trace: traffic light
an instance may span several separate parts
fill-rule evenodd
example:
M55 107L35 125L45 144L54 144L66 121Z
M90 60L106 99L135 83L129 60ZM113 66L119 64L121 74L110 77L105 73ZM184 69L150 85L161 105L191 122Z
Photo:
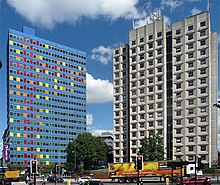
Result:
M37 160L31 160L31 166L30 164L31 173L37 173L38 169L37 168Z
M56 165L56 173L60 173L60 166L58 165Z
M137 155L136 162L136 169L138 170L142 170L143 164L143 157L144 156L140 155L138 157Z

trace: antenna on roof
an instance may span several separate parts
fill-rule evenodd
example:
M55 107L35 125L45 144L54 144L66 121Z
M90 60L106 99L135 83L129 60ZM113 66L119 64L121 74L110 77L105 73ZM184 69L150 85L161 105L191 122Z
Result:
M207 11L210 12L210 0L207 0Z

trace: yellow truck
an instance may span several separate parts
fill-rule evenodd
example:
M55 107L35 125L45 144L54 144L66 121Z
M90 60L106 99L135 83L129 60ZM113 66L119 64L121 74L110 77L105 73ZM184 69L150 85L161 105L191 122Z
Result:
M172 167L173 162L163 161L155 162L143 162L142 168L143 169L139 171L139 175L140 181L146 181L144 180L153 181L165 181L167 177L168 178L172 178L171 177L176 180L178 180L182 177L185 176L185 167L175 166ZM137 182L138 178L138 172L135 168L135 163L109 163L108 166L108 170L109 178L113 180L117 180L120 182ZM174 163L176 164L178 164L179 163Z

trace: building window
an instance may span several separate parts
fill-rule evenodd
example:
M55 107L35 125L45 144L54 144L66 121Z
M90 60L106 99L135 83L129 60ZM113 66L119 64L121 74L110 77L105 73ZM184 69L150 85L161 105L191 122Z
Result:
M149 49L153 48L153 43L152 43L147 44L149 45Z
M206 22L205 24L205 21L201 21L203 22L200 22L200 26L202 27L205 26Z
M140 54L142 55L139 55L141 61L142 60L144 59L144 54Z
M153 118L154 116L154 114L153 113L149 113L149 118Z
M194 137L190 137L188 138L189 142L194 142Z
M189 26L188 27L188 31L194 30L193 29L193 25Z
M204 30L200 32L200 35L201 37L206 35L206 31Z
M193 84L194 86L193 81L189 81L188 84L188 86L193 86Z
M179 128L180 129L176 129L176 134L181 134L181 129Z
M206 117L201 117L200 120L202 122L206 122Z
M179 53L177 52L181 52L181 47L177 47L179 48L176 48L176 52Z
M189 128L188 131L189 133L193 133L194 132L194 128Z
M149 122L149 127L153 127L154 126L154 122Z
M200 59L200 64L202 65L206 64L206 59L202 59L201 61Z
M200 51L200 55L206 55L206 50L205 49Z
M188 35L188 40L192 40L193 38L193 34L189 34L191 35Z
M188 160L190 161L194 160L194 156L188 156Z
M201 136L201 141L206 141L206 136Z
M132 120L136 120L136 115L132 115Z
M177 44L181 42L181 38L180 37L176 39L176 44Z
M200 78L200 84L206 84L206 78L202 78L201 80Z
M151 40L153 39L153 35L149 35L148 39Z
M206 132L206 126L202 126L201 128L201 132Z
M194 147L193 146L189 146L188 150L190 151L194 151Z
M157 35L157 37L161 37L162 36L162 32L158 32Z
M205 40L201 40L200 43L201 46L206 45L206 40L204 39Z
M176 35L180 34L181 32L181 30L179 29L177 30L176 31Z
M188 100L189 104L189 105L193 105L194 103L194 99L190 99Z
M144 38L140 38L140 43L144 42Z
M206 88L202 88L201 90L201 94L207 93L206 92Z
M206 151L206 146L201 146L201 151Z
M189 118L188 121L190 124L193 123L194 123L194 118Z
M206 74L206 69L204 68L205 69L201 69L200 72L201 76L203 74Z
M162 44L162 40L158 40L160 41L157 41L157 46L163 45Z
M176 120L176 125L181 125L181 120Z
M194 114L194 109L189 109L188 112L189 116L190 115Z
M176 116L181 116L181 111L176 111Z
M132 45L136 45L136 41L132 41Z
M188 53L188 58L193 58L193 52L189 52L191 53Z
M189 90L191 91L188 91L189 96L190 96L194 95L194 91L193 90Z
M191 44L188 44L188 49L193 49L193 43L189 43Z
M181 143L181 138L176 138L176 143Z

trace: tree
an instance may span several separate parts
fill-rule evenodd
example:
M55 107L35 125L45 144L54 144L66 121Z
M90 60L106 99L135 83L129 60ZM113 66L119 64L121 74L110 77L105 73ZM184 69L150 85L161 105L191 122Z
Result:
M113 163L113 147L109 145L108 147L107 145L107 154L106 152L107 158L107 163Z
M82 165L84 170L87 170L94 169L105 161L106 161L106 156L107 146L103 139L100 137L96 137L89 133L82 133L77 137L75 141L69 143L69 144L66 150L67 152L67 159L66 168L70 170L75 168L76 165L76 170Z
M150 134L148 138L146 137L141 140L142 144L142 146L139 151L138 153L139 155L143 155L143 159L146 161L151 161L164 160L164 147L163 138L157 133L158 134L152 133L154 134Z

